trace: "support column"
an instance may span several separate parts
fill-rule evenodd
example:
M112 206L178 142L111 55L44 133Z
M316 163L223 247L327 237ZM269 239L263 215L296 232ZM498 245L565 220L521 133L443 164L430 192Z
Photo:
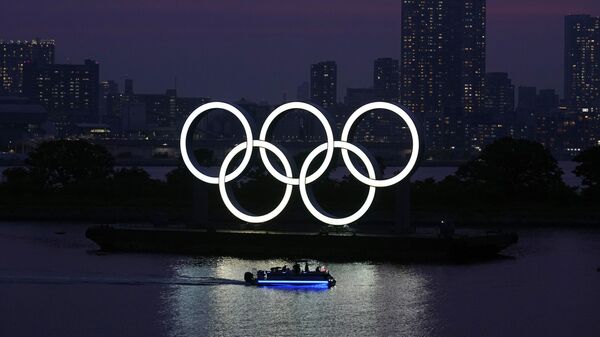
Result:
M411 233L415 232L415 228L410 219L410 182L408 178L402 181L396 185L395 190L394 220L394 233Z
M208 228L209 216L208 211L209 207L208 202L208 188L207 184L194 178L193 187L192 214L192 220L190 226L194 228Z

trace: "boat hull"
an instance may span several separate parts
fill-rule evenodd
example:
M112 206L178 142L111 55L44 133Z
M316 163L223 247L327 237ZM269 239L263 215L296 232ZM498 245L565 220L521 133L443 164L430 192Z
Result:
M421 261L456 260L488 258L497 254L502 250L518 241L517 235L513 233L487 232L478 232L470 234L457 234L450 238L442 237L436 234L376 235L358 234L332 234L247 231L223 231L176 228L161 228L141 227L133 228L101 225L88 228L86 236L98 244L104 251L125 251L170 253L212 256L232 256L248 258L269 258L273 257L322 259L329 260L376 260Z

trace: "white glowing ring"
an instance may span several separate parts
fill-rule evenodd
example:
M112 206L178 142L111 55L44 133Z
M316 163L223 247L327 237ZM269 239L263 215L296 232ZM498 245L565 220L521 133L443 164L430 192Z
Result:
M416 165L420 146L419 141L419 137L416 126L408 113L398 106L387 102L373 102L365 105L356 110L349 118L344 126L341 137L341 142L347 142L353 125L361 115L369 111L377 109L382 109L392 111L402 118L407 125L411 134L412 140L412 151L408 162L404 169L395 176L384 180L378 180L366 177L357 170L351 161L347 150L342 147L342 154L343 160L352 175L364 184L374 187L387 187L396 184L408 176L412 172Z
M223 102L210 102L199 107L191 113L186 120L183 126L180 138L181 155L184 162L189 171L197 178L202 181L211 184L219 184L220 181L218 177L213 177L206 174L201 171L201 166L195 159L191 159L188 153L187 143L191 126L195 120L203 113L209 110L216 109L220 109L225 110L233 114L241 123L246 135L246 142L241 144L252 144L253 139L252 128L247 116L234 106ZM252 146L247 146L243 159L239 166L232 172L225 176L225 182L229 182L239 176L246 168L251 158L252 150Z
M307 172L311 162L315 157L326 149L327 144L322 144L309 153L302 166L299 176L299 186L301 198L309 212L319 220L330 225L339 226L346 225L356 221L362 217L369 209L373 201L376 188L373 186L369 186L369 191L366 200L359 210L349 216L342 218L335 218L318 209L314 206L312 198L308 195L307 188ZM359 148L353 144L342 141L334 141L334 148L340 148L343 150L350 151L357 155L363 162L366 166L369 177L376 179L376 173L369 157Z
M259 140L266 141L268 131L272 123L283 113L287 111L296 109L300 110L304 110L314 115L324 127L327 141L325 145L327 146L326 150L327 150L324 161L318 169L306 179L307 183L311 183L318 179L324 173L331 162L333 157L334 138L332 128L324 112L313 105L301 102L290 102L280 106L271 113L264 122L259 135ZM299 185L300 183L299 178L286 177L273 167L268 158L265 148L260 148L259 151L263 162L267 170L279 181L286 184Z
M252 121L239 109L229 104L220 102L213 102L199 106L186 120L182 130L180 144L182 157L186 166L195 177L207 183L219 185L219 190L225 205L232 214L241 220L252 223L261 223L271 220L281 213L290 199L293 185L299 185L302 200L309 212L322 222L332 225L345 225L356 221L366 213L373 201L376 188L390 186L403 180L414 170L419 153L419 137L416 126L407 112L393 104L382 102L369 103L356 110L350 117L344 126L340 142L334 140L332 128L325 114L316 107L306 103L296 102L288 103L279 107L268 116L261 130L259 140L252 140ZM412 139L412 151L407 165L397 176L383 180L377 180L373 163L365 151L348 142L349 135L355 122L365 113L375 109L382 109L392 111L402 118L410 130ZM190 135L190 129L194 122L202 113L212 109L222 109L232 113L241 122L246 134L246 142L237 145L226 156L217 177L209 176L202 172L202 168L195 158L190 158L187 145ZM312 183L325 173L332 160L333 151L336 147L341 149L344 162L353 176L363 183L369 186L369 191L365 202L356 213L344 218L335 218L321 210L317 202L308 194L306 185ZM317 117L324 127L327 138L327 142L320 145L311 152L305 160L300 171L299 178L294 178L290 162L279 148L265 140L270 126L280 114L292 109L299 109L308 111ZM256 216L249 213L230 199L226 184L240 175L247 167L251 158L253 147L258 147L264 165L274 178L286 184L284 197L275 209L264 215ZM350 159L348 151L353 152L363 161L367 169L368 178L357 170ZM308 175L308 170L312 161L323 151L327 151L324 161L315 173ZM283 164L285 175L278 172L271 164L265 150L273 152ZM234 157L245 149L245 153L241 165L228 175L227 170Z
M280 214L284 210L290 199L293 187L293 186L287 183L283 198L277 207L267 214L258 216L252 215L247 212L242 211L240 206L233 203L230 198L226 186L226 172L229 165L233 158L240 152L248 148L258 147L261 149L266 149L274 153L282 163L286 174L288 177L292 177L292 171L290 163L282 151L273 144L260 140L256 140L251 143L253 145L248 147L246 143L242 143L233 148L227 155L224 160L219 173L218 180L219 190L223 201L228 210L235 216L240 219L249 223L261 223L271 220Z

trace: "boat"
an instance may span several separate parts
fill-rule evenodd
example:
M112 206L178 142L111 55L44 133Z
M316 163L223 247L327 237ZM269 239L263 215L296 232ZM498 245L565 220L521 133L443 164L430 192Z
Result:
M297 261L290 270L287 266L279 267L274 267L269 270L258 270L255 274L251 272L245 272L244 277L246 284L260 286L274 286L317 287L330 288L336 285L336 281L325 266L319 266L312 270L310 268L308 262L304 261L305 265L303 270Z
M154 227L147 225L94 225L86 230L86 237L97 243L102 250L110 252L132 252L173 253L200 256L232 256L244 258L288 258L293 259L301 257L319 260L340 261L390 261L410 263L415 262L451 262L476 261L497 257L499 252L517 242L519 238L515 233L469 229L456 230L452 235L442 235L437 229L421 228L413 233L389 234L343 233L293 232L249 230L202 229L179 227Z

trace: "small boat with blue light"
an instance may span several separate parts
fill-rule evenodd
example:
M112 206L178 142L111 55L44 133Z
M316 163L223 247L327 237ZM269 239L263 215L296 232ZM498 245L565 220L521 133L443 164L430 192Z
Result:
M312 271L306 261L303 270L297 261L290 270L287 266L279 267L274 267L269 270L258 270L255 274L251 272L246 272L244 276L245 282L250 285L263 286L276 286L319 287L328 288L332 287L337 283L331 275L326 267L322 266L318 266Z

